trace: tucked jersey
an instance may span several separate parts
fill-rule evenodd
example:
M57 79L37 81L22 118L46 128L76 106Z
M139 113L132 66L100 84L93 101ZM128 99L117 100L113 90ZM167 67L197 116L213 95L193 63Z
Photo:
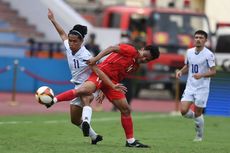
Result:
M209 49L204 47L204 49L197 54L195 50L195 48L188 49L187 54L187 56L185 60L185 64L188 64L189 69L188 70L188 77L186 87L186 92L191 93L197 92L201 93L205 93L209 92L210 81L210 77L204 78L206 77L203 77L199 79L196 79L192 76L197 73L202 74L208 72L211 67L215 66L215 59L214 55Z
M86 60L88 60L93 57L92 56L88 50L83 46L73 55L71 50L69 46L68 40L65 40L64 43L64 45L66 49L66 54L68 62L69 67L72 75L72 79L70 80L72 83L79 84L83 83L89 76L91 74L91 70L86 63Z
M137 50L132 46L127 44L120 44L119 47L120 47L120 51L118 53L114 52L109 55L103 62L98 65L102 71L106 74L114 81L119 82L125 78L129 74L137 70L139 64L137 64L136 58L137 58L139 54Z

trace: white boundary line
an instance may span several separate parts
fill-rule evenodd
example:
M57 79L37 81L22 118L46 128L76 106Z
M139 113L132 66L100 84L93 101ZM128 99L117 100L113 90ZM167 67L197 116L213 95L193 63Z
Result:
M0 122L0 125L7 125L24 124L32 124L36 123L51 124L66 123L70 121L66 120L50 120L48 121L43 121L39 122L35 121L6 121ZM133 119L145 119L156 118L160 118L173 117L172 115L166 114L161 114L157 115L138 115L140 116L135 115L134 114ZM92 118L92 122L100 122L115 121L119 121L120 119L120 117L106 117L102 118Z

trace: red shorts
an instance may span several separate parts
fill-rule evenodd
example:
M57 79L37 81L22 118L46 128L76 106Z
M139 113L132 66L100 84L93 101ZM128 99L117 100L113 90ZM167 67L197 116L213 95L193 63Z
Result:
M110 101L116 100L123 99L125 98L125 94L119 91L117 91L113 89L109 86L103 83L95 73L92 73L87 80L88 81L89 81L93 82L96 86L96 88L101 90L108 99ZM117 84L118 83L112 80L113 83Z

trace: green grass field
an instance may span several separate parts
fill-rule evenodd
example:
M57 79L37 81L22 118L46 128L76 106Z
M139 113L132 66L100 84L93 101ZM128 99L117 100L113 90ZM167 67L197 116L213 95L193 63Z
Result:
M145 143L150 145L151 149L129 148L124 147L125 141L124 133L120 123L120 116L118 112L97 112L93 114L92 125L96 131L104 136L104 140L97 145L91 145L89 138L84 138L80 130L69 122L69 114L63 114L37 115L10 117L0 117L0 152L3 153L132 153L144 152L147 153L230 153L230 131L230 118L205 116L206 125L205 130L205 138L203 142L193 142L194 134L194 125L192 120L185 119L179 116L171 116L153 113L134 113L133 116L135 131L135 137Z

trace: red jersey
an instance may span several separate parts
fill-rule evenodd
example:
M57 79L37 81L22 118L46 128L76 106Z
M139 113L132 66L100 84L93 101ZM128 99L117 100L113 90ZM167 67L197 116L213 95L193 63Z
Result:
M139 66L139 65L136 58L138 57L139 53L133 46L126 44L120 44L119 47L120 47L120 51L117 53L114 52L109 55L103 62L98 65L101 70L106 74L107 74L110 79L114 81L119 82L123 80L129 74L135 71L136 71Z

